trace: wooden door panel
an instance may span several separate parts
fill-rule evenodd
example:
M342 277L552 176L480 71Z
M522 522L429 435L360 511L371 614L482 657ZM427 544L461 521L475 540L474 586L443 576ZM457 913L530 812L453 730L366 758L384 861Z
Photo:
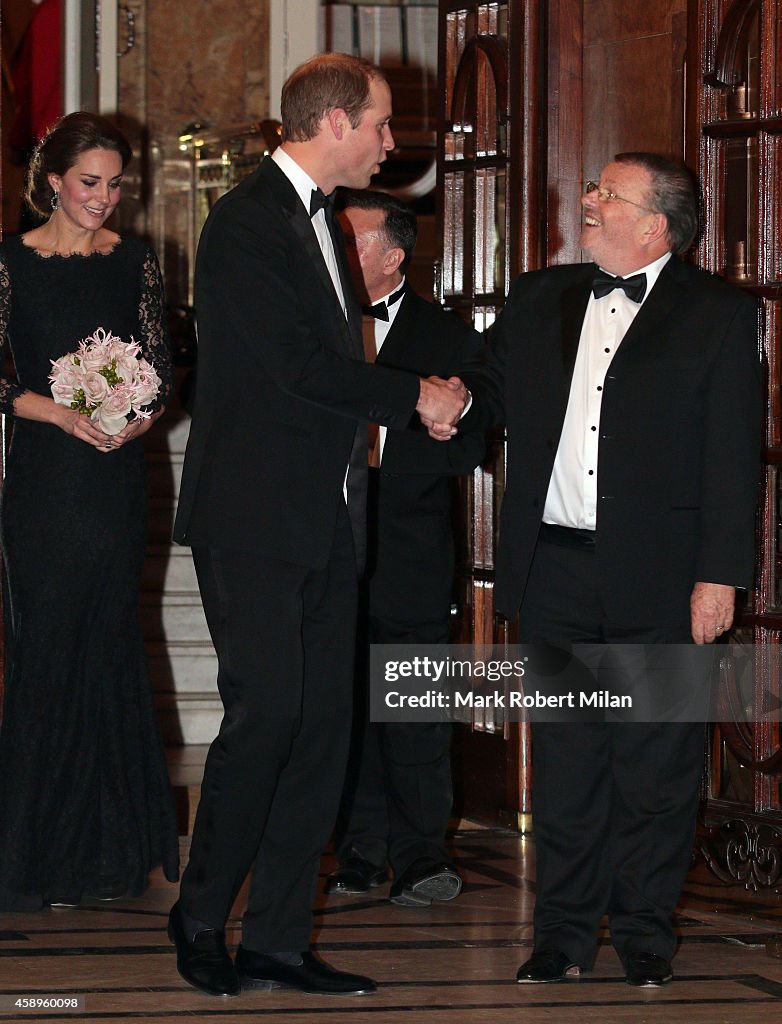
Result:
M510 36L520 36L525 5L448 3L440 5L440 52L443 60L439 138L438 210L442 241L440 299L482 330L490 325L503 303L519 248L521 204L511 201L511 182L521 180L523 136L514 137L513 129L523 123L521 97L511 98L512 75L507 56ZM505 721L501 711L477 712L469 729L457 724L454 746L454 774L457 808L464 815L508 827L526 827L529 804L529 727ZM493 602L494 566L499 508L504 484L505 450L504 432L491 435L486 461L462 487L455 638L459 643L506 644L511 634L510 624L495 615ZM541 41L537 38L527 44L537 48Z
M759 349L766 369L767 411L762 494L758 516L756 585L748 596L729 640L735 656L721 662L721 683L725 721L713 727L708 754L704 814L699 833L699 847L706 862L717 877L752 890L777 888L782 877L782 749L778 714L743 722L748 707L757 713L779 704L782 625L782 551L780 468L782 464L782 427L779 396L782 380L782 256L779 242L782 223L782 5L778 0L698 0L691 25L695 43L690 58L688 145L689 162L699 170L703 191L704 228L699 253L700 263L757 296L761 307Z

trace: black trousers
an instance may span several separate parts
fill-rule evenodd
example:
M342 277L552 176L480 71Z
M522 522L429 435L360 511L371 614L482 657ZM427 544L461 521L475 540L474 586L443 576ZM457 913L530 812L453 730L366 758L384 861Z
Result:
M536 949L559 949L584 968L592 965L600 919L607 912L613 945L621 958L631 951L649 951L670 959L677 943L671 920L690 863L704 747L704 725L697 723L634 723L591 721L533 724L533 823L535 832L537 875L534 921ZM570 546L540 537L519 619L521 642L568 646L574 643L690 643L689 622L639 623L610 621L604 614L597 579L594 548Z
M367 691L367 656L369 643L396 643L446 644L449 636L449 624L447 612L427 622L383 619L370 615L360 624L359 675L356 697L356 728L335 836L338 859L343 862L351 856L360 856L379 866L389 863L395 875L399 875L419 857L429 857L439 861L447 860L444 843L453 800L450 754L452 726L444 722L377 723L369 721Z
M341 512L328 565L316 571L243 551L209 548L193 551L207 621L219 660L218 685L226 714L208 754L188 865L181 884L181 903L187 914L214 927L223 928L236 895L251 869L252 875L248 904L243 920L243 945L260 952L307 949L310 943L313 898L321 854L333 827L342 787L350 735L357 589L355 556L348 515Z

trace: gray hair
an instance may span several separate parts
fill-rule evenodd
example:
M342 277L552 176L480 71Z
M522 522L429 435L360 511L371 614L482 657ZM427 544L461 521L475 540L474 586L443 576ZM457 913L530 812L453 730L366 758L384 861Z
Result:
M649 202L654 211L665 215L668 223L668 239L671 251L677 254L683 254L691 248L698 234L699 227L697 186L693 175L683 163L671 160L658 154L645 152L627 152L615 155L614 161L622 164L638 166L644 169L650 174L652 181L649 193Z

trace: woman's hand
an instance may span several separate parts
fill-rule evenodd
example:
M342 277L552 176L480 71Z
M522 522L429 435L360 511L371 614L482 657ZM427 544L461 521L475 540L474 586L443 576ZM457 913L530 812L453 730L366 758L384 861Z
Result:
M143 436L164 412L166 407L161 407L148 418L136 419L128 423L126 427L119 433L110 438L113 447L117 448L135 438Z
M52 398L29 391L25 391L14 400L14 414L21 418L53 424L67 433L105 453L109 453L119 448L132 439L142 436L163 413L165 407L160 408L148 418L131 421L117 435L109 435L94 425L89 416L55 402Z
M89 416L64 406L56 405L55 410L54 422L65 432L80 440L91 445L100 451L107 452L114 449L113 438L95 426Z
M112 435L107 434L94 425L89 416L58 405L57 425L67 433L95 447L104 454L116 450L132 439L142 436L164 412L163 406L148 418L130 421L118 434Z

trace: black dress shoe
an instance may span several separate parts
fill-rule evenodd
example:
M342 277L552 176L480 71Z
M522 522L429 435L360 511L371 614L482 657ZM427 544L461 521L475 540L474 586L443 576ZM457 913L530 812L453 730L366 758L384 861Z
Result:
M553 983L564 981L571 977L577 977L582 973L581 969L566 953L556 950L543 950L535 952L517 971L517 983L528 984Z
M673 975L670 961L659 955L648 952L632 952L625 955L624 962L627 983L634 986L643 987L659 987L672 981Z
M197 932L191 941L186 933L178 902L171 908L167 934L177 949L177 970L183 979L196 988L209 994L231 996L240 994L241 988L235 967L226 949L224 931L210 928Z
M389 896L391 902L398 905L413 907L429 906L434 901L449 901L459 895L462 887L462 879L452 864L435 861L430 858L420 858L394 879Z
M385 868L379 867L362 857L349 857L345 863L329 875L326 881L325 890L326 894L366 894L370 889L383 885L387 880L388 874Z
M246 949L239 945L236 956L236 970L243 987L265 989L286 988L312 994L335 995L356 995L376 992L376 984L369 977L338 971L319 960L309 950L301 953L302 961L300 965L287 964L271 956Z

